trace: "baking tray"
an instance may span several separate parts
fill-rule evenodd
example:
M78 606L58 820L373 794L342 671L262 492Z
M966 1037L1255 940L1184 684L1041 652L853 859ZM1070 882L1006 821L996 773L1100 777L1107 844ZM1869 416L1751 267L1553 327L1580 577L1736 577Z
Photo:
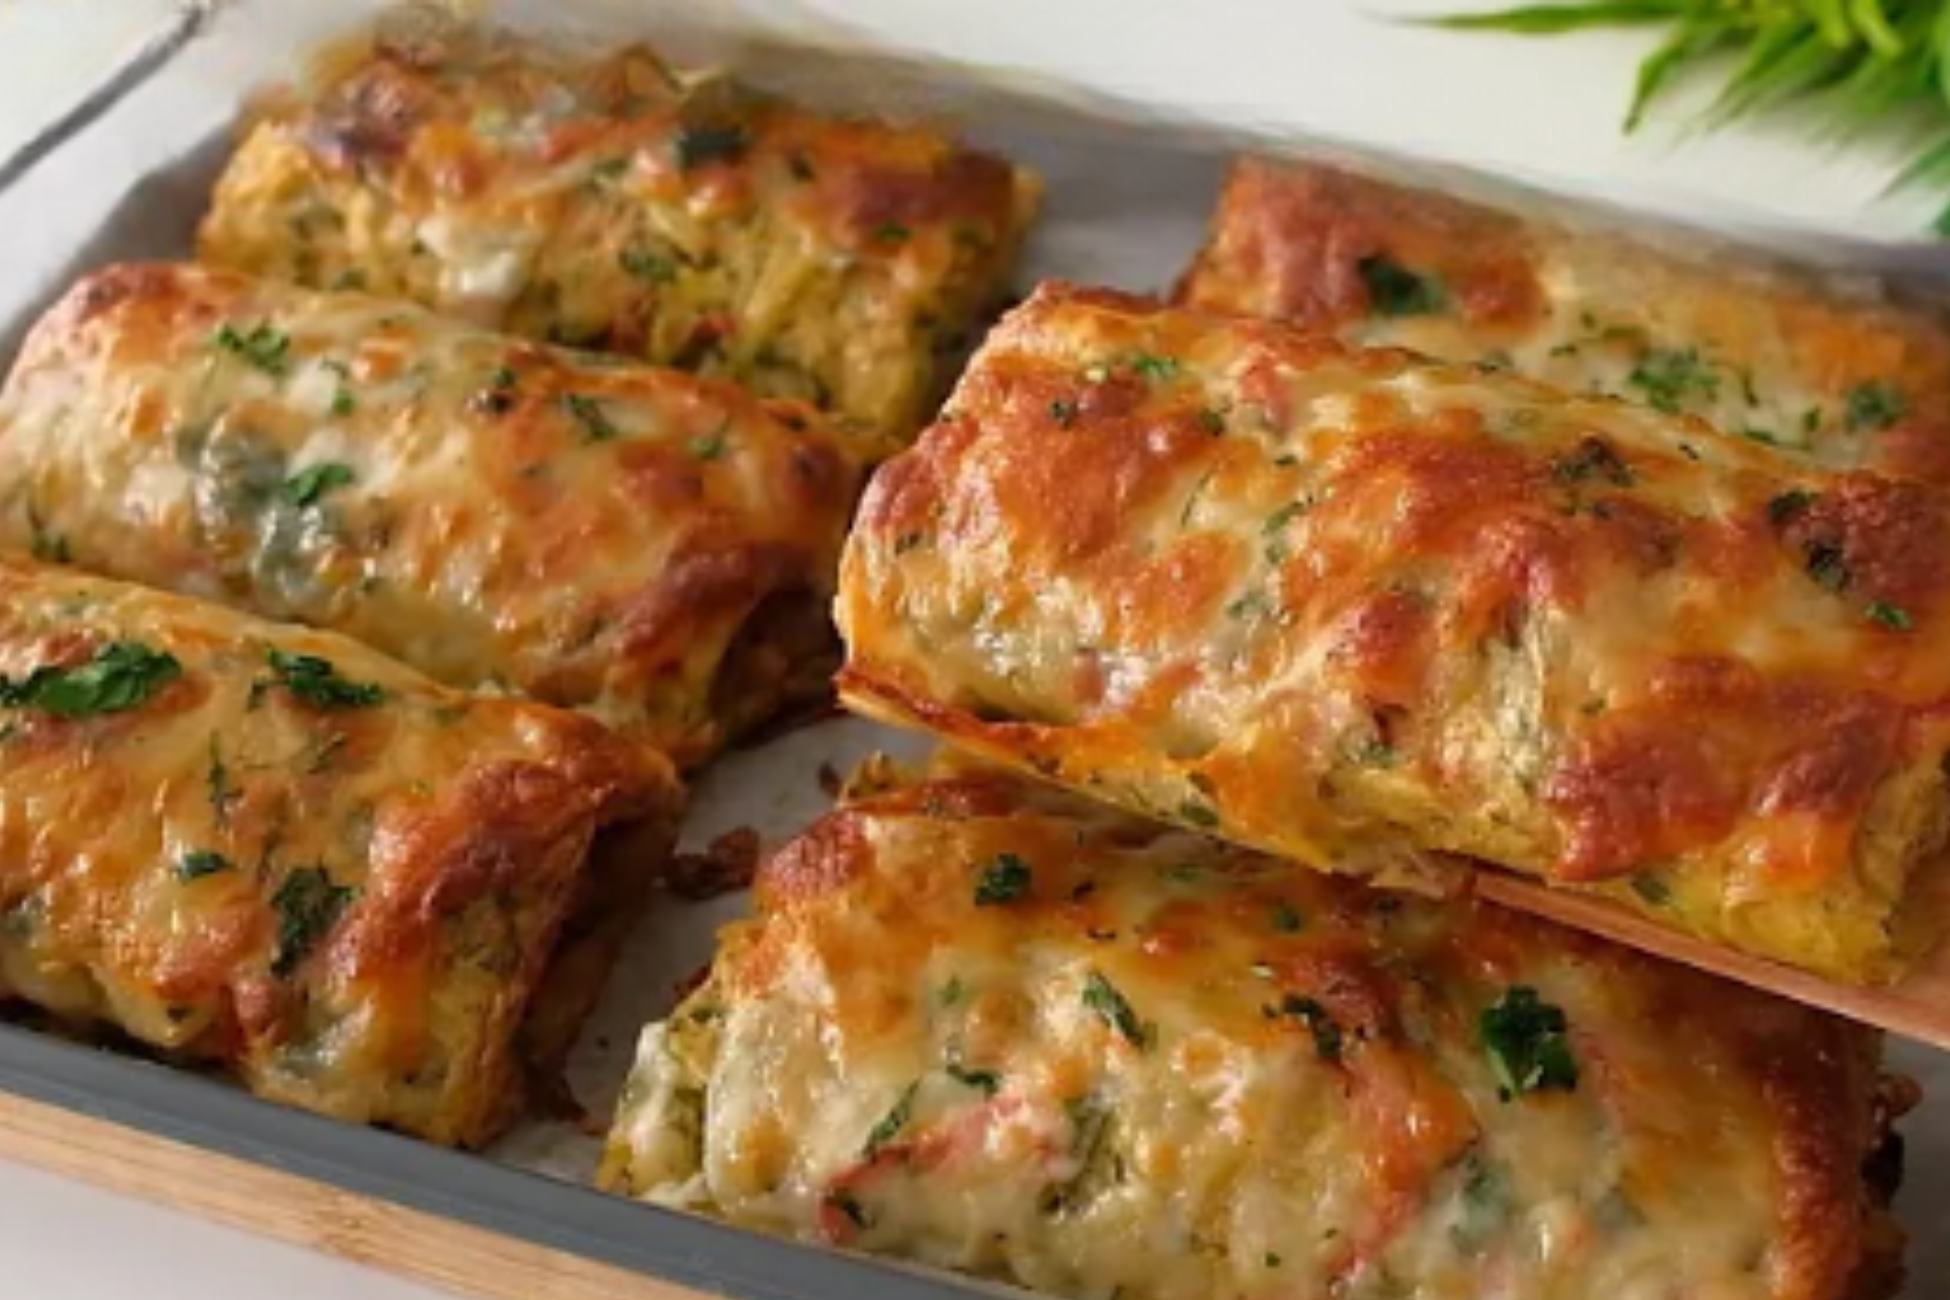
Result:
M705 1293L757 1300L931 1300L1005 1293L988 1286L763 1237L589 1191L599 1139L570 1123L530 1122L482 1157L458 1154L261 1103L225 1083L3 1025L0 1032L0 1152L479 1295L521 1300L668 1300ZM1558 199L1439 166L1320 140L1271 139L1238 124L1181 120L1044 81L997 79L881 51L812 58L735 3L589 4L569 17L537 4L488 5L494 16L568 37L650 39L684 59L727 60L757 81L830 107L942 116L1046 177L1049 201L1022 282L1050 275L1144 290L1165 286L1198 244L1229 153L1274 144L1524 206L1569 206L1582 222L1649 228L1618 205ZM222 9L97 89L0 193L0 359L9 361L25 326L75 275L114 260L184 256L248 89L292 72L297 52L372 11L366 4L305 0ZM688 848L745 825L774 845L815 818L830 803L819 777L877 749L919 754L922 742L861 721L834 719L728 758L700 782L685 837ZM570 1060L570 1083L598 1121L607 1115L642 1025L669 1010L679 983L709 960L716 927L745 906L741 896L699 904L664 901L646 919ZM1950 1300L1950 1056L1899 1043L1891 1060L1937 1096L1907 1123L1910 1174L1898 1209L1912 1236L1910 1300ZM1703 212L1696 231L1652 224L1675 238L1755 241L1835 267L1904 267L1905 291L1940 291L1946 259L1836 237L1809 240L1723 212Z

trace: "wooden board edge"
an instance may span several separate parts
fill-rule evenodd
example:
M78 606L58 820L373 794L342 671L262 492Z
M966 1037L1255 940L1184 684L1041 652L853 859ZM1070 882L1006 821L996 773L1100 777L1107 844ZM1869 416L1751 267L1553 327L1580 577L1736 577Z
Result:
M1494 903L1597 934L1620 943L1950 1051L1950 944L1944 944L1900 981L1885 987L1845 985L1765 959L1726 949L1649 921L1610 901L1573 893L1486 870L1473 880L1475 894Z
M26 1098L0 1093L0 1156L60 1175L293 1245L300 1246L477 1300L717 1300L721 1297L271 1168Z

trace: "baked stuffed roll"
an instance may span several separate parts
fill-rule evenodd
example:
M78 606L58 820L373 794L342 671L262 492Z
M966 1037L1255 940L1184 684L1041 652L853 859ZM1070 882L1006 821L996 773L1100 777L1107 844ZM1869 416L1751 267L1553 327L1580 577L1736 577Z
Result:
M842 568L843 700L1108 799L1316 866L1433 883L1464 854L1567 889L1595 891L1670 927L1847 981L1889 979L1942 927L1920 898L1944 870L1950 682L1950 505L1917 481L1817 470L1646 407L1578 398L1495 372L1355 349L1274 324L1201 315L1058 286L1045 288L990 336L937 426L870 486Z
M181 264L116 267L85 279L36 326L0 399L0 545L352 635L453 686L499 686L588 713L690 765L784 704L825 690L834 655L827 604L860 473L841 440L798 404L766 404L726 384L515 340L364 295L324 295Z
M1570 391L1618 395L1672 413L1697 414L1722 429L1841 468L1869 467L1950 482L1950 327L1940 315L1708 246L1686 249L1524 217L1424 189L1404 188L1318 165L1245 158L1233 167L1205 246L1177 288L1180 302L1202 309L1282 319L1362 344L1408 347L1446 360L1502 366Z
M452 692L347 639L270 624L203 603L6 557L0 560L0 992L71 1023L107 1025L165 1052L226 1067L259 1095L352 1121L387 1125L439 1143L479 1145L516 1115L523 1097L522 1028L546 982L559 935L593 885L586 865L597 830L628 819L673 817L676 783L656 756L569 712Z
M1878 1088L1874 1031L1486 905L1403 900L1123 815L1012 776L970 775L873 794L842 808L778 851L760 872L754 918L726 929L708 979L642 1041L602 1168L607 1188L781 1234L922 1261L1086 1300L1284 1300L1289 1297L1545 1300L1868 1300L1894 1293L1902 1248L1881 1187L1863 1171L1904 1088Z
M457 29L409 41L379 40L309 91L265 106L220 182L198 244L204 260L249 273L409 298L498 329L729 377L763 394L807 399L857 424L868 455L895 449L919 430L949 377L942 362L958 355L1004 290L1031 207L1031 182L1006 163L926 129L827 117L744 93L720 79L680 79L642 47L595 59L569 59L489 32Z

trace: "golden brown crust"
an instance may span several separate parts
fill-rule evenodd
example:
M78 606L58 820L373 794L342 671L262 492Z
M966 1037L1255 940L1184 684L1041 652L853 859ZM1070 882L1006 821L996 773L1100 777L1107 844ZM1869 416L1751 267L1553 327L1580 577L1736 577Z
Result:
M1128 805L1320 865L1382 873L1448 871L1426 854L1463 854L1616 899L1665 924L1847 980L1888 979L1908 954L1890 939L1919 865L1932 862L1950 824L1937 764L1946 751L1950 513L1937 495L1907 480L1802 467L1688 421L1611 401L1575 399L1496 372L1448 367L1273 325L1163 309L1120 295L1047 285L991 335L935 429L878 475L863 502L842 570L843 699Z
M1479 206L1433 190L1400 187L1325 166L1246 158L1234 164L1205 245L1176 288L1177 301L1200 309L1283 320L1357 343L1410 347L1445 360L1497 364L1572 391L1606 392L1689 414L1836 468L1869 468L1950 482L1950 327L1936 312L1897 305L1726 249L1666 247Z
M351 1120L391 1125L441 1143L479 1145L517 1114L522 1093L516 1037L584 877L588 848L597 829L635 818L670 824L679 788L663 761L576 714L452 693L349 640L265 623L191 601L6 558L0 561L0 901L0 990L70 1020L105 1022L156 1048L225 1065L259 1094Z
M1845 1300L1854 1281L1889 1271L1892 1226L1861 1172L1877 1133L1876 1034L1847 1022L1467 899L1441 904L1391 897L1123 815L1019 778L961 765L934 780L875 786L780 849L761 870L755 919L727 931L710 978L648 1036L610 1139L607 1185L768 1230L946 1265L1057 1293L1122 1294L1133 1300L1243 1300L1388 1287L1432 1300L1474 1300L1488 1286L1513 1300L1561 1300L1611 1294L1711 1294L1733 1300ZM1501 1095L1482 1015L1524 991L1562 1013L1575 1080Z
M222 265L326 287L344 279L525 334L727 376L765 393L810 399L861 426L865 455L882 455L912 438L947 377L944 367L1000 296L1027 221L1033 184L1004 161L963 147L936 131L830 118L750 95L716 78L685 84L642 47L591 60L567 59L489 32L454 31L422 48L380 42L331 71L322 84L270 104L228 168L200 237L201 256Z
M785 670L741 673L737 701L721 701L718 680L783 603L824 606L861 472L832 428L796 403L760 401L727 384L508 339L363 295L321 295L200 267L118 266L85 278L35 329L0 401L0 544L66 559L91 571L220 599L251 611L349 633L455 686L497 685L589 713L691 765L786 703L797 684Z

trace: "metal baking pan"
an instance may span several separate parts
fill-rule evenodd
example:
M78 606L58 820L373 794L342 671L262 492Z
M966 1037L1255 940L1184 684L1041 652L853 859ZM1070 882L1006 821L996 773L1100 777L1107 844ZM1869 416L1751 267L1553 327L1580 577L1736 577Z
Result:
M605 1296L669 1300L702 1292L761 1300L918 1300L998 1293L996 1288L765 1237L589 1191L596 1141L564 1123L530 1122L484 1156L463 1155L265 1104L222 1082L11 1026L0 1026L0 1125L0 1156L11 1153L455 1285L528 1300ZM832 107L949 115L981 142L1041 172L1049 193L1023 283L1048 275L1150 291L1170 282L1198 242L1229 153L1274 141L1225 124L1169 120L1140 104L1114 103L1045 83L1001 85L954 67L883 57L865 77L855 62L750 37L731 7L699 3L594 7L588 36L648 39L686 59L727 57L756 81ZM79 273L112 261L185 256L242 103L254 85L292 73L301 50L370 12L364 3L243 3L161 25L140 63L91 88L12 166L0 161L0 357L9 361L28 322ZM876 749L917 750L913 739L845 719L814 726L723 761L700 783L686 838L693 846L740 825L775 843L811 821L828 803L817 776ZM717 925L744 906L736 896L703 904L667 902L647 919L571 1060L570 1083L600 1122L626 1072L638 1027L669 1010L677 983L708 961ZM1911 1172L1899 1209L1912 1237L1908 1300L1950 1297L1950 1056L1899 1044L1891 1061L1937 1095L1906 1123ZM1360 160L1394 174L1522 203L1563 202L1409 159L1360 154ZM331 1214L365 1215L369 1230L304 1231L277 1202L303 1185L332 1190ZM1825 263L1905 265L1912 253L1824 240L1797 250ZM550 5L513 2L488 8L518 25L561 26ZM1757 239L1781 248L1784 236L1729 221L1707 221L1713 229L1674 237ZM1578 203L1580 220L1643 225L1614 208ZM381 1257L410 1234L438 1240L412 1259ZM394 1210L417 1217L388 1239L369 1226ZM120 1169L139 1157L154 1173L143 1181ZM1306 152L1348 157L1329 142L1307 141ZM284 1181L242 1186L254 1169ZM442 1238L443 1223L484 1236ZM603 1271L576 1282L578 1261ZM214 1194L227 1180L239 1183L226 1202Z

